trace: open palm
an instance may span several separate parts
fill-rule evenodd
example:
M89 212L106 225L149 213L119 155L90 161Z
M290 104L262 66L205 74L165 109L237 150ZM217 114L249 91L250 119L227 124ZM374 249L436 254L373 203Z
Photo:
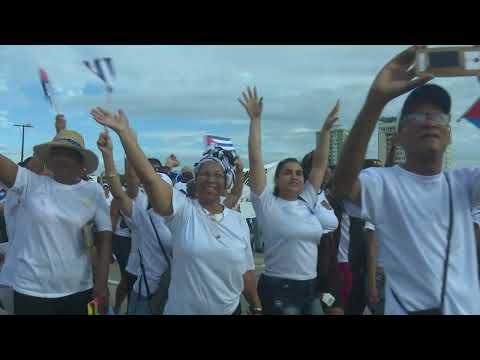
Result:
M127 118L122 110L119 110L118 114L114 115L107 111L99 107L97 107L91 111L91 114L94 119L98 123L111 129L116 132L127 130L129 127L128 119Z
M239 97L238 99L249 115L250 119L260 119L263 109L263 97L258 98L256 87L253 88L253 92L248 86L247 89L247 93L242 92L243 101Z
M411 90L426 83L434 77L427 74L415 79L415 70L413 66L415 62L415 55L417 50L421 48L426 48L423 46L412 46L396 56L388 63L384 67L377 76L373 84L372 85L371 92L387 101L389 101Z

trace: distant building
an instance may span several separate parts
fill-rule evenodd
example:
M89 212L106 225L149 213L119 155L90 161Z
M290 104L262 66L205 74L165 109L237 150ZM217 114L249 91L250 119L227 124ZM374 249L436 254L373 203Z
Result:
M392 142L393 138L397 135L397 119L394 117L383 117L379 119L378 136L378 157L381 162L385 164L389 153L392 146ZM405 160L405 154L402 148L398 148L395 152L394 163L403 163Z
M337 126L332 129L330 133L330 138L329 161L330 166L337 164L343 147L343 145L347 138L350 130Z

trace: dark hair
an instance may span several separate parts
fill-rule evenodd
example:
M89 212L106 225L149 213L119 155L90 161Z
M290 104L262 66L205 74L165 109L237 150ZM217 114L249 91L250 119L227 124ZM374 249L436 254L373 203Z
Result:
M295 158L287 158L279 162L275 171L274 177L274 181L276 181L279 177L280 173L283 169L283 167L288 163L292 163L290 162L296 163L301 166L303 165ZM279 195L279 189L277 185L274 185L274 190L273 194L278 197Z
M304 178L308 178L310 174L312 168L313 156L313 151L311 151L311 152L305 155L301 162L301 165L303 170Z
M366 159L364 160L363 169L366 169L372 167L382 167L381 163L380 165L380 160L376 159Z
M33 159L33 157L29 157L23 160L23 161L18 163L17 165L21 167L25 168L27 167L29 162Z

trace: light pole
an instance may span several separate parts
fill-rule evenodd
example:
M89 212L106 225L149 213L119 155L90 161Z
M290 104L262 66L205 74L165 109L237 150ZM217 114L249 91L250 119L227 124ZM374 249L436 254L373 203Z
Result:
M33 128L33 126L29 124L14 124L13 126L17 127L21 127L22 129L22 138L21 155L21 162L23 162L24 158L24 138L25 128Z

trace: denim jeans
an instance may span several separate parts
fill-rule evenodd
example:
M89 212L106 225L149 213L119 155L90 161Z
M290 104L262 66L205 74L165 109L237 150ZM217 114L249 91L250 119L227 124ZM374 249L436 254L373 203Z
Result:
M320 299L316 291L316 279L302 281L271 277L262 274L259 280L258 287L258 292L263 308L264 315L322 315L324 314Z

